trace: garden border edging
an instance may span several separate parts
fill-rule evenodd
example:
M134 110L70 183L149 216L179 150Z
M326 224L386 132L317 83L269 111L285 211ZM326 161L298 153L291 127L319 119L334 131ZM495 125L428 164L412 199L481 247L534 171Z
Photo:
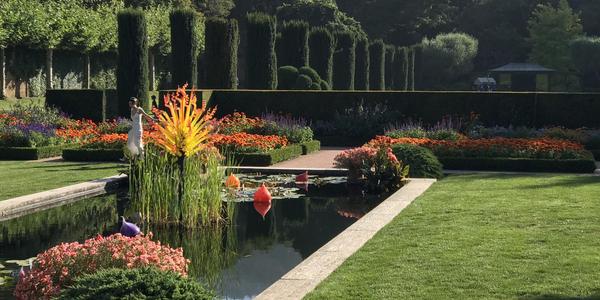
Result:
M389 197L363 217L319 249L257 296L255 299L301 299L315 288L346 260L366 243L381 229L389 223L418 197L422 195L437 179L410 179L409 183Z

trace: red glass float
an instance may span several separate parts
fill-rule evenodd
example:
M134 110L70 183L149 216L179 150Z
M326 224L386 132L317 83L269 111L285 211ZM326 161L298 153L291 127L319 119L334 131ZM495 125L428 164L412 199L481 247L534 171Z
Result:
M257 189L257 190L254 195L254 202L268 202L270 203L272 199L272 197L270 193L266 187L264 183Z
M225 183L225 186L228 188L240 188L240 181L232 172L228 177Z
M309 171L305 171L305 172L296 176L295 182L308 182L309 179L308 172Z
M255 201L254 203L254 207L257 212L264 218L271 208L271 202L259 202Z

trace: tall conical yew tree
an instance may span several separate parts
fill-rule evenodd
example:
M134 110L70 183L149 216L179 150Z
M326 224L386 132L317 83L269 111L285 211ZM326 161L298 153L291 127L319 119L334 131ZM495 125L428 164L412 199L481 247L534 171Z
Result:
M316 27L311 32L309 38L309 53L310 67L316 71L322 79L326 81L331 87L333 72L333 56L335 48L335 43L333 35L331 34L329 30L323 27Z
M370 44L369 48L370 56L370 90L385 90L385 43L381 40L377 40Z
M275 51L276 27L276 19L272 16L262 13L251 13L247 15L247 47L246 51L247 55L247 64L246 68L247 74L247 84L249 89L265 89L272 90L277 88L277 59Z
M205 30L205 42L206 64L206 83L208 88L221 89L236 89L238 85L237 73L238 63L239 29L237 20L233 19L215 18L210 18L206 21Z
M393 76L395 60L396 58L396 47L392 45L386 45L385 52L386 50L385 59L385 84L386 90L393 90L394 88L394 76Z
M118 54L117 77L117 89L119 114L123 116L129 116L129 111L128 102L131 97L137 97L142 107L149 108L150 104L148 100L148 45L145 16L143 11L138 9L125 9L118 14Z
M177 9L172 12L170 16L171 30L171 45L172 51L171 56L172 66L171 71L173 88L180 87L187 83L191 87L196 87L198 73L197 68L198 60L197 34L195 29L197 20L196 11L189 9Z
M369 42L367 38L363 37L357 40L356 48L356 52L355 89L358 90L369 90L369 77L370 67L369 46Z
M393 70L392 74L394 77L394 87L393 85L394 90L399 90L406 91L408 88L408 69L409 65L408 60L408 49L405 47L398 47L396 51Z
M356 39L354 33L347 31L339 31L334 34L336 42L336 48L334 56L333 90L354 90L355 64L355 57Z
M306 21L293 20L284 22L281 31L280 45L278 47L278 64L281 66L285 66L290 65L298 68L305 66L309 66L309 49L308 45L309 35L309 25Z

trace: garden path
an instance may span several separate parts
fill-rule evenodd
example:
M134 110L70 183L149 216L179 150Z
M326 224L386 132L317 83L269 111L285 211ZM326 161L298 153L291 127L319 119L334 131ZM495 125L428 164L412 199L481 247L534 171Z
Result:
M271 167L290 168L334 168L334 159L336 155L337 155L348 148L324 147L319 151L299 157L295 159L290 160L275 164Z

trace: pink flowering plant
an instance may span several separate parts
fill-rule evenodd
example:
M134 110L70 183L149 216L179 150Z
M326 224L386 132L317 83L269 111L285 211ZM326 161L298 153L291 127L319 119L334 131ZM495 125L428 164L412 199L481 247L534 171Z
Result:
M147 235L141 235L131 238L116 234L106 237L99 236L86 240L83 244L78 242L60 244L37 255L34 265L30 271L19 275L17 285L14 293L17 299L49 299L58 295L62 288L69 286L76 277L85 274L90 274L105 268L122 268L127 269L153 266L164 271L173 271L187 277L189 260L185 259L181 248L175 249L151 240L152 232Z
M376 190L380 190L389 187L399 187L408 176L409 166L405 165L400 161L397 158L389 147L373 148L374 147L363 146L363 147L346 150L335 157L335 166L339 168L345 168L349 170L349 179L354 181L362 179L366 180L369 189Z

